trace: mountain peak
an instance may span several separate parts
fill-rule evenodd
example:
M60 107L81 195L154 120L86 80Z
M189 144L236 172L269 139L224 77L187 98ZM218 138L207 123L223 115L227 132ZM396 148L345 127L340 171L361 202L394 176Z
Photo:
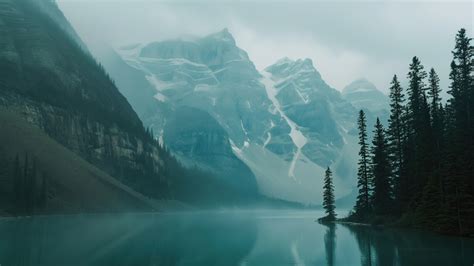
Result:
M281 58L274 63L274 65L280 65L285 64L292 63L295 61L291 59L290 58L285 56L286 57Z
M264 70L274 75L278 75L283 77L286 76L297 73L315 73L320 79L320 75L314 66L312 60L309 58L299 59L295 60L285 57L280 59L272 65L269 66Z
M343 94L357 93L368 92L380 92L373 83L368 80L365 78L360 78L356 80L347 85L342 91Z
M388 97L384 93L377 89L375 85L365 78L359 78L348 85L342 90L342 94L344 98L350 102L354 107L359 108L364 108L374 112L379 112L382 110L388 110L389 106L389 102Z
M228 29L229 28L225 28L220 31L209 35L206 37L205 38L217 40L217 41L230 42L234 44L235 46L235 40L233 36Z
M295 60L285 56L286 57L281 58L274 63L273 65L269 66L270 67L274 66L287 64L296 65L303 65L313 67L313 63L311 59L310 58L306 58L302 59L300 58Z

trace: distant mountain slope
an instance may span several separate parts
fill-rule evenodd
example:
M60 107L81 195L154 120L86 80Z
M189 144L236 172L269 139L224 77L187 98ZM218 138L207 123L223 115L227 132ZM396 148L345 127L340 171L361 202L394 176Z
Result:
M169 129L167 122L175 121L176 112L182 107L190 107L207 112L210 116L205 118L211 123L226 129L222 130L234 144L241 146L253 139L258 138L262 144L264 140L259 132L270 126L270 121L269 117L274 116L265 111L269 103L262 85L256 91L254 86L260 76L245 52L237 47L232 36L226 29L222 31L197 40L173 40L162 42L156 42L145 45L134 45L123 47L118 51L127 65L142 73L142 77L150 83L154 90L154 94L138 103L133 101L138 106L152 106L140 115L146 125L152 127L157 137L162 138L165 134L165 129ZM249 187L244 193L256 192L255 178L251 171L232 153L232 149L227 149L225 154L221 154L221 162L226 161L228 166L236 166L228 169L222 178L232 180L237 176L241 176L241 182L248 185L238 187ZM186 158L179 156L184 161L191 162L195 161L197 166L216 172L222 172L223 166L209 160L203 160L195 153L186 153ZM127 73L116 71L118 66L106 65L111 73L119 78ZM213 144L210 138L205 138L200 141L211 141L207 143L201 143L201 147L212 147ZM193 129L197 135L200 130L196 127L189 127L185 130L191 135ZM175 145L170 145L171 150L179 155L182 151ZM139 89L146 90L146 86L138 85L133 87ZM181 121L183 128L191 124ZM261 112L253 112L251 108L257 108ZM150 99L154 99L154 105L149 104ZM131 90L122 87L122 91ZM253 188L246 186L253 183ZM214 153L210 150L208 154Z
M367 122L369 130L368 133L370 138L372 135L372 129L375 123L377 116L381 120L383 124L386 124L389 118L389 112L390 108L389 103L389 97L376 88L375 85L366 79L359 79L354 81L348 85L343 89L342 94L343 98L349 102L355 107L360 110L361 109L365 111L367 118Z
M155 100L154 107L140 114L145 124L152 127L157 138L165 136L168 121L180 107L194 108L208 113L227 136L234 154L250 168L256 178L259 191L269 197L301 202L319 204L322 178L325 169L329 164L335 169L338 196L349 195L355 184L355 172L357 151L356 128L355 124L357 109L344 99L339 92L326 84L310 60L298 60L282 59L262 72L257 70L245 51L238 47L235 40L228 30L224 30L201 38L180 39L125 46L116 50L126 64L142 75L154 89L153 96L132 103L138 106L150 106L149 99ZM194 153L182 153L183 146L173 144L169 147L184 161L195 161L205 168L223 168L216 163L204 162ZM181 127L191 135L205 132L206 125L182 122ZM209 149L209 154L216 150L209 135L201 147ZM119 71L111 71L112 76L118 79L127 74ZM120 89L125 92L131 88L149 90L145 85L129 87ZM119 69L107 64L106 69ZM228 154L221 154L221 158L230 158ZM167 138L162 138L166 144L171 144ZM173 137L172 142L176 143L179 139Z
M375 85L366 79L358 79L347 85L342 91L342 96L353 105L357 108L364 108L373 112L377 112L381 110L389 110L389 101L388 96L383 93L376 88Z
M97 57L101 64L103 64L107 71L112 76L115 83L120 91L127 99L139 116L143 118L143 114L149 112L156 110L155 105L161 104L153 99L153 97L156 93L154 86L148 81L141 71L130 66L110 47L106 45L95 50ZM154 115L161 116L155 113Z

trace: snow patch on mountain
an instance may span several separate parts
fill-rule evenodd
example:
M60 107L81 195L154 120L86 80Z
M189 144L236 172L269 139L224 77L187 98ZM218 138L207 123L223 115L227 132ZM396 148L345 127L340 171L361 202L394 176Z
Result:
M173 110L184 106L198 109L207 113L215 119L228 136L232 152L251 169L257 180L260 192L267 196L306 203L320 204L321 199L322 181L326 167L330 165L334 172L337 189L336 197L344 196L350 193L355 184L355 171L357 151L357 141L353 134L357 110L341 97L340 93L326 84L310 59L293 60L284 58L260 72L256 70L245 51L237 47L232 36L226 29L218 33L189 42L176 40L167 41L129 47L117 50L123 59L131 66L142 71L148 82L156 88L155 98L158 102L155 113L149 112L142 119L157 132L163 132L162 128L166 123L166 114L172 115ZM195 125L195 130L199 129L200 125Z
M294 155L290 166L288 170L288 175L292 178L296 180L295 173L294 174L297 160L300 159L301 154L301 150L306 144L308 140L299 129L295 122L288 118L282 109L280 104L277 98L278 91L275 87L275 82L271 78L271 74L267 72L262 72L263 77L260 81L264 84L269 98L272 102L278 112L285 120L291 129L290 134L289 134L293 142L297 146L297 151Z
M304 154L301 154L299 159L295 163L295 175L298 179L288 178L287 172L292 162L283 161L279 156L269 151L263 147L254 143L250 143L241 148L238 147L230 140L231 145L234 152L244 163L248 165L257 178L257 182L261 193L270 197L281 198L297 202L319 204L321 199L323 183L323 179L325 168L312 163ZM337 198L347 195L352 191L353 182L339 178L335 178L334 181L337 188L335 192Z

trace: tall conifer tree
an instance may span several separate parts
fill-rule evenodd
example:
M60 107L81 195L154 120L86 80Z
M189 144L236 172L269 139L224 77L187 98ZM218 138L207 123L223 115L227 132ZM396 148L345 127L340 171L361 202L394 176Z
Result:
M406 187L407 181L402 174L403 164L403 144L405 137L405 124L403 112L404 112L404 97L403 90L395 74L391 82L390 93L390 111L389 126L387 134L389 145L388 149L392 163L392 174L394 197L397 201L397 209L400 209L400 201L404 198L406 198L406 193L402 190Z
M409 184L409 192L415 200L419 199L421 195L421 192L426 180L426 173L424 173L425 163L425 155L428 156L427 152L425 149L427 140L426 138L427 128L426 124L429 124L429 117L427 122L427 107L425 91L425 84L424 80L427 75L422 64L417 57L413 57L412 62L409 66L409 70L408 77L409 81L408 92L408 110L407 139L408 143L406 152L410 154L410 159L411 161L406 170L411 180Z
M371 165L373 180L373 202L374 212L377 214L388 214L392 207L392 202L391 195L392 195L390 178L391 174L390 167L390 162L384 128L378 117L375 126L374 135L371 152Z
M325 172L323 191L323 208L325 209L326 215L326 219L331 221L335 219L336 215L335 210L335 204L334 189L332 177L332 172L329 166Z
M359 156L360 156L358 164L358 185L359 191L356 204L355 209L356 214L360 217L366 216L369 212L370 208L370 178L369 159L369 155L367 139L367 134L366 117L364 111L360 109L358 121L359 137L359 143L360 147Z

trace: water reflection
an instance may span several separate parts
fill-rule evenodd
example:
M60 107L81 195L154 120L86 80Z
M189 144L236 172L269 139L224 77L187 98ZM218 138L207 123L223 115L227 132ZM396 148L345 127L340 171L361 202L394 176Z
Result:
M232 215L213 215L211 220L208 215L203 214L181 215L136 215L114 216L93 216L52 218L14 219L0 223L0 265L126 265L234 265L251 251L255 238L255 220L248 216L242 218Z
M376 229L365 226L361 226L343 225L350 231L357 241L360 253L360 265L432 265L473 265L474 261L474 243L473 239L451 237L438 235L426 232L411 230L383 229Z
M336 225L325 225L315 222L315 218L323 216L320 212L286 211L262 211L248 212L201 212L174 214L95 215L83 216L55 217L40 217L28 219L0 219L0 266L57 265L99 265L103 266L138 265L255 265L259 266L298 265L364 265L471 265L474 261L474 243L472 239L448 237L418 231L380 230L362 226Z
M327 224L326 227L327 227L326 232L324 238L324 242L326 254L326 262L327 266L334 266L335 264L335 260L334 262L335 257L336 239L336 224Z

